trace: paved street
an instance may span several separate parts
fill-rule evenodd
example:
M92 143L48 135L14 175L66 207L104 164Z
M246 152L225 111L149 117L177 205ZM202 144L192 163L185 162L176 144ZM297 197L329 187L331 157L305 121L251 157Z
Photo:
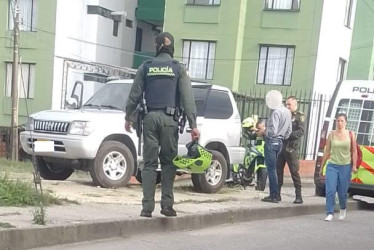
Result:
M47 250L51 249L58 250L63 249L78 250L89 250L104 249L108 250L131 249L145 249L149 250L158 249L168 250L189 249L212 249L216 250L241 249L337 249L353 249L357 250L362 249L372 249L374 244L374 229L373 225L374 217L374 210L363 210L348 212L346 221L340 221L336 220L330 223L323 221L324 214L320 214L280 219L257 221L235 224L227 224L220 226L199 230L162 233L156 233L143 235L139 235L128 238L117 238L101 241L96 241L77 244L64 245L47 248L38 248L38 250Z

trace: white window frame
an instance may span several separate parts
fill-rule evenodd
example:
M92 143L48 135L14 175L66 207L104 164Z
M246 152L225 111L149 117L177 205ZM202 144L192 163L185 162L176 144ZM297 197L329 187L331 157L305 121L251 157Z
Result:
M344 25L349 28L353 27L352 26L352 14L354 2L354 0L345 0L347 1L346 4L346 9L345 14Z
M211 80L213 79L215 58L216 42L214 41L187 40L183 40L183 48L182 61L185 63L190 74L190 77L196 79L202 79ZM206 47L204 51L204 46Z
M294 11L296 10L300 10L300 1L302 0L265 0L265 9L268 10L290 10Z
M23 63L19 65L19 98L23 98L32 99L34 98L35 80L35 64L33 63ZM10 62L6 62L6 87L5 89L6 93L6 97L12 97L12 72L13 64Z
M37 0L18 0L19 7L20 11L19 18L20 18L19 29L22 31L36 31L36 26ZM13 30L14 26L14 18L13 9L15 8L14 1L10 0L8 0L8 30ZM28 5L25 4L28 3Z
M186 3L190 5L220 5L221 1L222 0L186 0Z
M277 45L260 45L259 52L259 58L257 76L257 84L273 85L290 86L291 84L294 58L295 54L295 46ZM275 54L275 53L277 49L281 53Z

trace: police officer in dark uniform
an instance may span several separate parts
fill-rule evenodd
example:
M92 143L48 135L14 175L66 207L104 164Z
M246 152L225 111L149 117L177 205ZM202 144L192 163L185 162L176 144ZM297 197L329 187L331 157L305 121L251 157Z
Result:
M295 188L296 199L294 201L295 204L302 204L303 202L301 191L301 181L299 173L299 161L298 159L299 149L301 145L301 138L304 134L305 119L305 115L301 112L297 110L298 107L296 97L294 96L289 96L286 101L286 107L291 111L292 115L292 132L289 139L285 140L283 148L277 160L277 170L279 190L278 200L281 201L281 188L283 184L283 179L285 163L287 162Z
M174 38L169 32L163 32L156 36L156 57L143 63L139 68L136 74L126 107L125 128L129 133L132 125L130 120L130 116L136 109L138 104L145 103L147 111L143 118L144 142L144 152L143 156L144 162L144 167L142 171L142 185L143 189L142 210L140 216L145 217L151 217L155 206L155 195L158 161L159 157L161 165L161 184L162 188L161 205L161 214L168 216L177 216L176 212L173 208L174 200L173 191L173 187L176 169L172 162L173 158L177 155L178 147L178 122L180 114L180 110L183 109L191 128L191 139L195 140L199 138L200 134L196 126L196 119L197 113L190 80L184 65L173 59L174 49Z

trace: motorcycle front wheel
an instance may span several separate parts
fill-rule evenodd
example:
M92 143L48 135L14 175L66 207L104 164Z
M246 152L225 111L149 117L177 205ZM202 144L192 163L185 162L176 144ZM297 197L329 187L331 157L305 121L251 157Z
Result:
M256 190L264 191L266 186L267 172L266 168L262 168L262 167L258 169L256 173L257 175L257 181Z

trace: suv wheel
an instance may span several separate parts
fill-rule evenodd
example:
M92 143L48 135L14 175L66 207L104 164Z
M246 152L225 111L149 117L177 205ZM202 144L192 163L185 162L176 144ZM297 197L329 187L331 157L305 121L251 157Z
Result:
M65 180L69 178L72 174L74 171L74 169L63 166L59 164L52 163L44 161L42 157L36 157L35 161L41 177L46 180Z
M219 191L224 185L226 180L227 174L227 163L225 158L220 152L216 151L210 151L213 153L211 166L202 174L192 174L192 181L195 188L198 192L211 193L215 193Z
M127 146L120 142L116 141L106 141L102 143L99 149L93 164L90 168L90 173L94 183L102 187L109 188L115 188L119 187L124 186L128 183L132 175L134 168L134 159L132 154L130 150Z

